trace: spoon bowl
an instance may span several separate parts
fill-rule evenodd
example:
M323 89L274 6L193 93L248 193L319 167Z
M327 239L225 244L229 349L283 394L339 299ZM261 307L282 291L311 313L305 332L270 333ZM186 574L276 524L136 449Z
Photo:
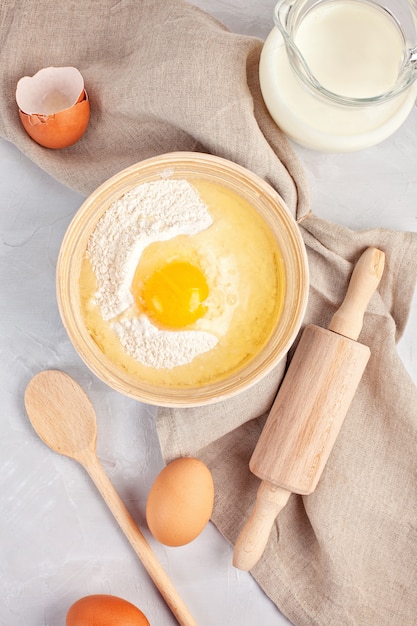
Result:
M63 372L54 370L47 370L39 373L31 380L26 389L25 396L25 406L33 428L45 444L55 451L80 462L84 457L84 450L95 451L97 434L96 417L94 409L88 397L81 387L69 376Z

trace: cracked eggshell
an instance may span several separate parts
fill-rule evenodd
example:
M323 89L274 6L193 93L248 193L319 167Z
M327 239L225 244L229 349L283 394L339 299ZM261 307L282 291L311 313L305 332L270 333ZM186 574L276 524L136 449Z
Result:
M16 91L16 101L19 108L20 119L28 135L39 144L45 147L54 149L65 148L77 142L87 129L90 116L90 106L87 93L84 88L84 80L80 72L75 67L50 67L39 70L33 77L24 76L18 81Z

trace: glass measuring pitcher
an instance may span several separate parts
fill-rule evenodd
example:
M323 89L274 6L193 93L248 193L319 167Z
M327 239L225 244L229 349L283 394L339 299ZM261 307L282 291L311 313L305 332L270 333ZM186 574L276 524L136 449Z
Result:
M265 102L277 124L295 141L312 148L323 150L345 151L359 149L378 143L394 132L404 121L414 105L417 94L417 47L416 42L417 0L279 0L274 9L275 27L265 42L260 61L260 83Z

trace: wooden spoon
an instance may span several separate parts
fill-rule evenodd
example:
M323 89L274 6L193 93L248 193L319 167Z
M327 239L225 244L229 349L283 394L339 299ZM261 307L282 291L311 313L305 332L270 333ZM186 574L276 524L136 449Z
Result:
M81 387L68 375L60 371L48 370L37 374L30 382L25 393L25 405L31 424L43 442L53 450L77 461L83 466L91 478L153 581L179 623L185 626L198 626L150 547L105 473L96 455L96 416L91 402Z

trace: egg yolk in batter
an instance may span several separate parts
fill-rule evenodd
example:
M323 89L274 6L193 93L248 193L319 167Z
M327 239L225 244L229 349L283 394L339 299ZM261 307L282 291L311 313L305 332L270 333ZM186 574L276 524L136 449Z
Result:
M207 310L203 303L209 294L208 284L202 271L197 267L186 261L174 260L162 266L144 279L137 277L137 271L132 286L133 296L140 309L144 310L150 320L160 327L171 329L183 328L193 323L204 315Z

